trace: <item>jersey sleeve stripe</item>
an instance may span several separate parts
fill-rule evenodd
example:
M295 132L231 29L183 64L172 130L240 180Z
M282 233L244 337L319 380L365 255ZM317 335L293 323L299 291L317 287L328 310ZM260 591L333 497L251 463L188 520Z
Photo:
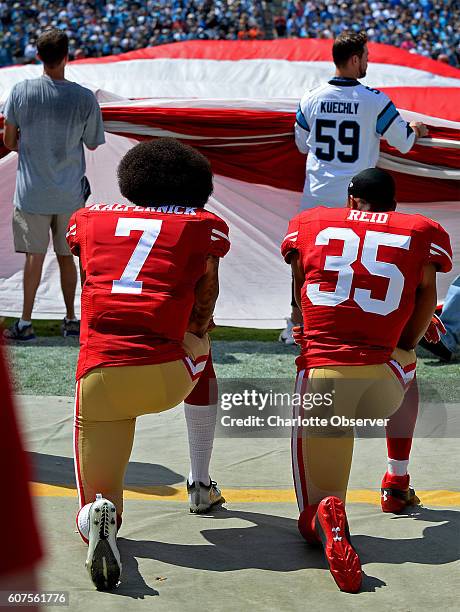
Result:
M296 120L297 124L305 130L310 132L310 130L309 126L301 109L299 105L296 114Z
M390 101L377 117L377 124L376 129L377 133L383 136L384 134L399 115L399 113L393 103Z
M228 242L229 240L229 239L227 235L220 231L216 229L212 229L212 231L211 233L216 236L218 236L227 240ZM219 238L214 238L217 239Z
M287 239L292 237L296 237L298 235L298 231L297 231L290 233L285 236L283 240L283 241Z
M450 262L452 262L452 258L448 252L444 249L438 245L431 243L431 245L430 254L435 255L439 255L443 254L444 255L448 258Z

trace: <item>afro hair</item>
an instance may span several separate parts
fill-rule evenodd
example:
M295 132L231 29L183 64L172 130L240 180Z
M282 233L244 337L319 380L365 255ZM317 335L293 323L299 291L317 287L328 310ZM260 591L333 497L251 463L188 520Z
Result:
M213 176L209 160L203 155L192 147L181 143L173 138L160 138L139 143L127 152L122 159L118 167L118 182L122 195L134 204L147 207L170 203L181 203L198 207L204 207L213 190Z

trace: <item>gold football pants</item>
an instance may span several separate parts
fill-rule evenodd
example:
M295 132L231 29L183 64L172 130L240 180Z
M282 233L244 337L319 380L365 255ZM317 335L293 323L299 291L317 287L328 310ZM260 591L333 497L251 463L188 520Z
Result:
M293 475L299 508L301 512L309 505L316 504L326 496L333 495L345 501L354 446L354 426L349 422L353 419L370 419L365 425L382 428L383 423L377 424L372 420L389 418L403 402L405 392L415 375L415 352L396 349L388 363L368 366L337 366L298 371L295 391L303 398L310 399L317 393L323 398L322 405L310 407L311 402L294 408L295 425L292 430L291 442ZM325 419L327 424L320 424L318 419Z
M93 501L97 493L112 501L117 509L117 514L121 516L123 508L123 483L133 444L136 420L138 416L167 410L181 403L193 389L206 365L210 348L208 335L201 339L187 332L184 339L184 348L188 356L183 359L165 363L139 366L122 366L95 368L77 382L75 407L74 444L75 467L80 507Z

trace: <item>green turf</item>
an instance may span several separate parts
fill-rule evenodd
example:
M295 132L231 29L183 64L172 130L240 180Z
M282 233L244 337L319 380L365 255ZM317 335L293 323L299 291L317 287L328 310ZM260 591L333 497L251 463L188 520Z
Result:
M266 329L244 328L220 326L213 329L212 336L214 340L227 341L250 341L271 342L277 340L281 330L280 329L270 330ZM61 320L33 320L33 324L34 330L37 336L46 338L53 337L57 337L61 336ZM3 327L9 327L16 319L7 317L3 321Z
M57 395L72 396L74 389L74 375L78 351L77 339L52 336L38 338L36 342L25 345L12 345L8 349L13 372L15 388L18 393L30 395ZM243 333L243 340L233 341L213 339L213 355L217 376L229 378L258 378L293 379L295 375L294 361L298 351L297 347L289 346L276 342L246 340ZM427 393L434 398L440 398L444 401L459 401L460 363L441 364L420 348L418 366L418 378L425 387ZM235 335L237 330L232 330Z

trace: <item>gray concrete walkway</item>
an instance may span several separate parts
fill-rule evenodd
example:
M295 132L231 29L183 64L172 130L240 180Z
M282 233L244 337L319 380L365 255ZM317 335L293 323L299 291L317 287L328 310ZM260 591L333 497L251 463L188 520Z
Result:
M360 554L366 576L362 594L341 594L327 571L321 553L306 546L296 529L297 509L295 503L282 501L292 489L289 439L216 439L211 475L231 494L225 508L205 517L190 515L182 493L188 466L185 426L181 408L139 419L134 450L127 477L128 497L119 541L123 564L123 583L115 593L96 593L84 569L85 548L74 529L76 505L72 458L72 399L63 397L20 397L19 401L24 430L35 468L35 494L48 555L41 572L42 589L70 591L70 610L130 610L152 609L191 612L209 610L238 611L368 610L385 611L458 610L458 584L460 549L459 456L457 439L416 439L410 473L418 490L455 492L434 494L433 501L404 516L383 515L375 503L348 503L348 511L353 541ZM378 488L385 465L385 439L360 439L356 443L351 485L356 498ZM143 487L159 486L156 499L141 498ZM240 501L254 497L262 490L262 502Z

